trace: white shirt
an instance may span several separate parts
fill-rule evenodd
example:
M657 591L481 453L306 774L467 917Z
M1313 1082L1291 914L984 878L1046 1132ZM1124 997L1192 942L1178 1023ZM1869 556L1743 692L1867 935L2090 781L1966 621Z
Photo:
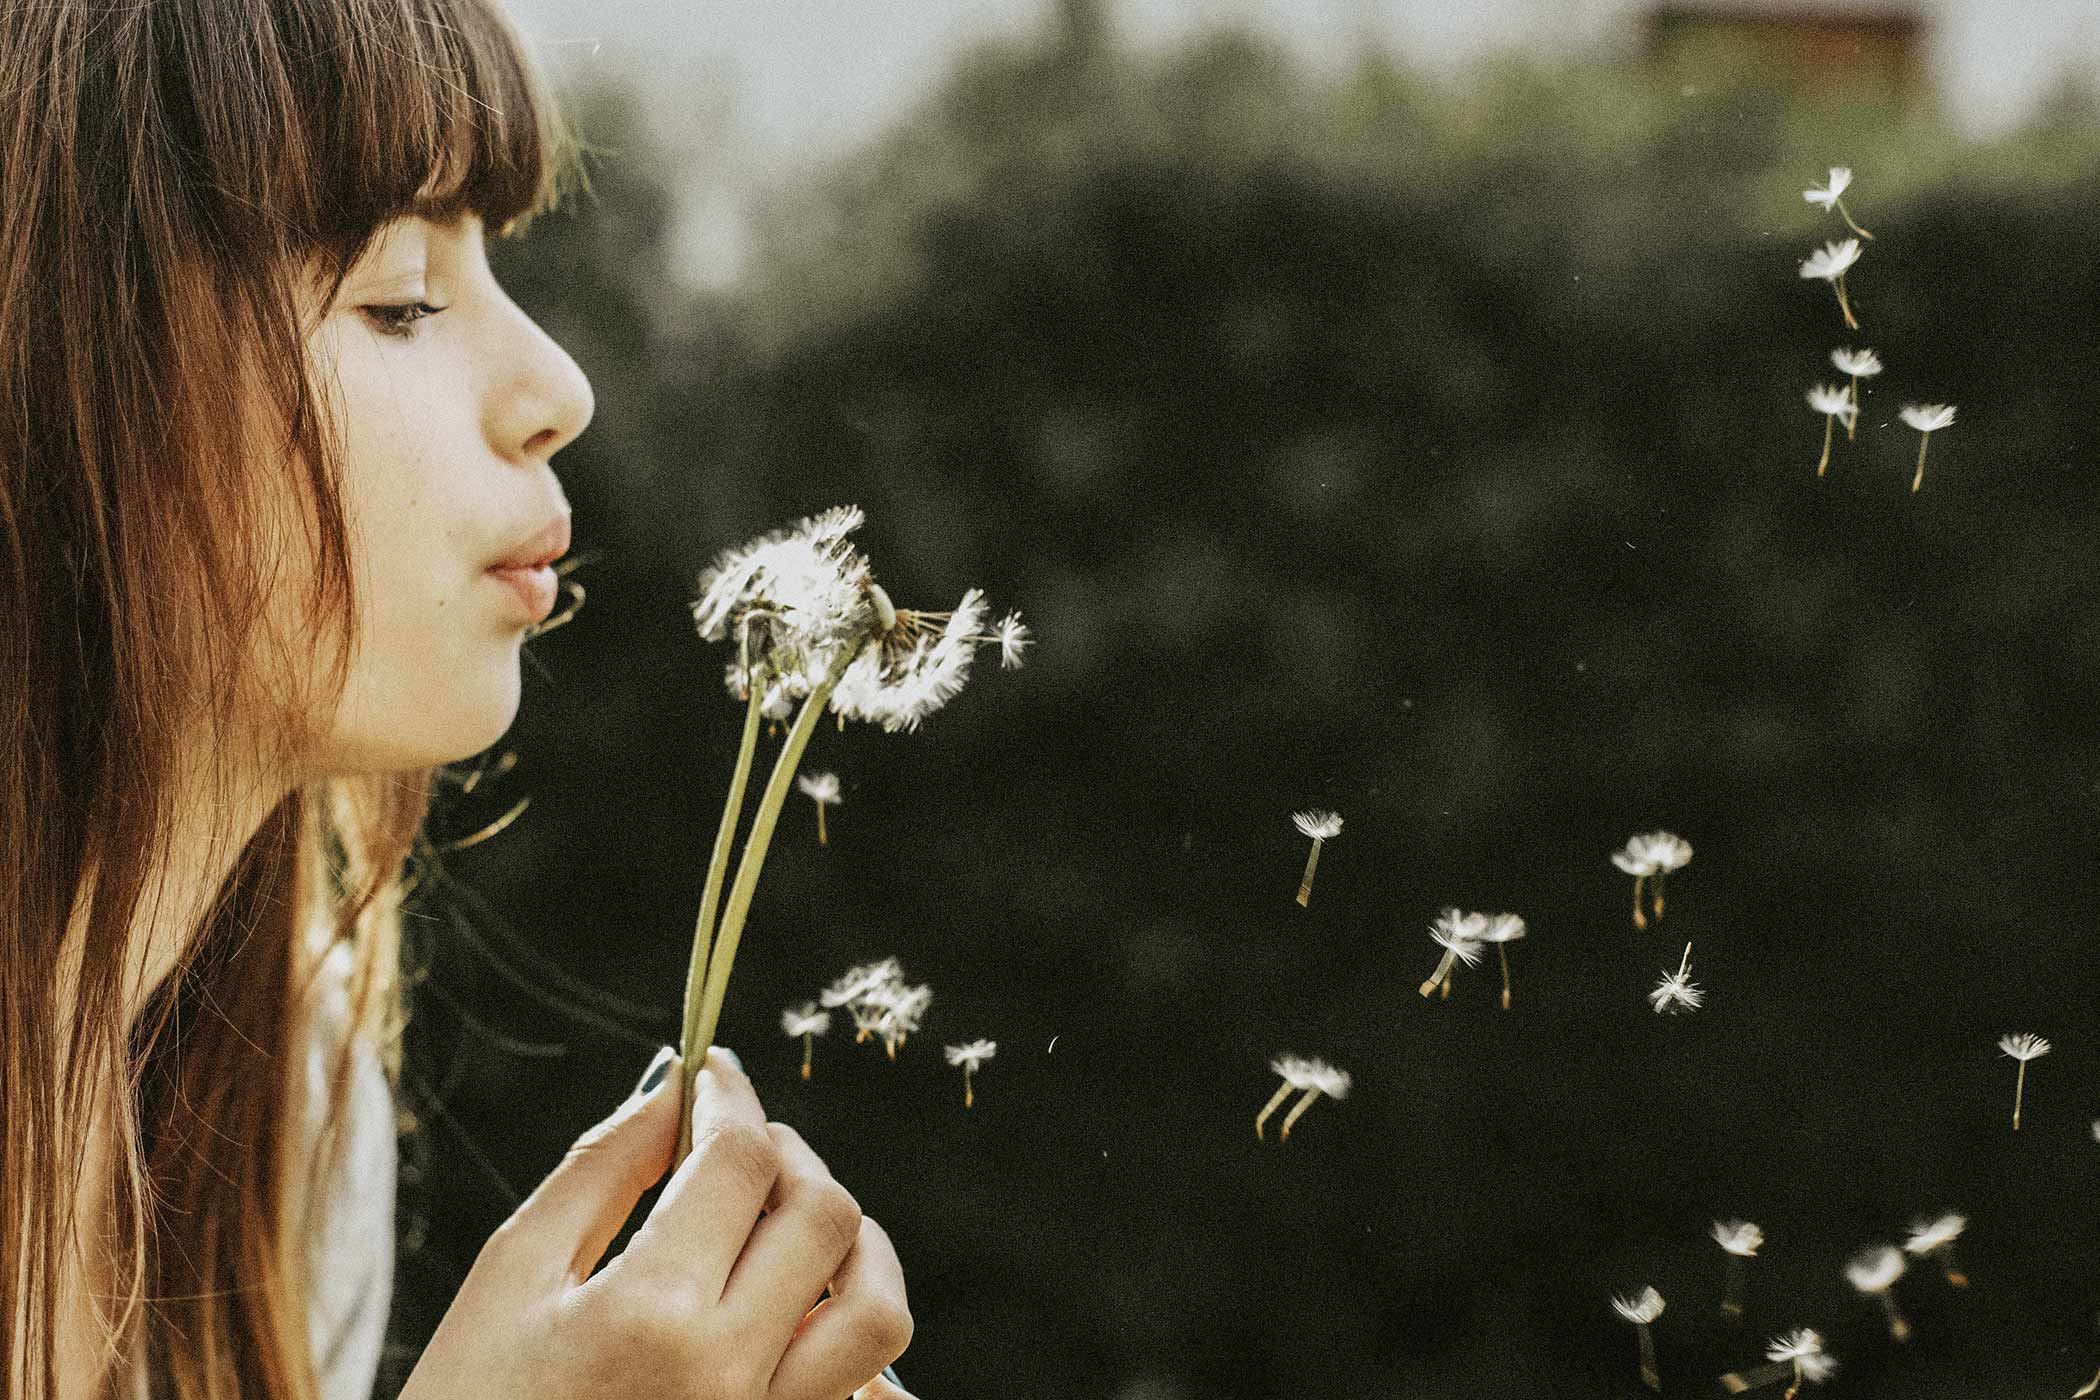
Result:
M392 1093L375 1049L360 1039L353 1050L339 1167L328 1179L320 1224L307 1238L311 1286L308 1326L322 1400L371 1400L392 1299L397 1152ZM322 962L319 1006L307 1047L307 1108L302 1161L311 1160L316 1149L335 1048L348 1031L348 980L352 965L349 946L337 943ZM134 1400L154 1400L144 1365L134 1365ZM142 1337L134 1336L133 1356L142 1356Z

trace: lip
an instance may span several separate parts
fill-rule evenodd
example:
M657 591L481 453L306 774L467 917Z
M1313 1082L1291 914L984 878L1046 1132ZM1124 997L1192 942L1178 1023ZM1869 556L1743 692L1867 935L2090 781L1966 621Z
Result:
M558 583L554 570L546 565L527 567L493 567L486 571L488 577L505 586L532 622L544 621L553 611L558 595Z
M569 550L570 542L570 515L565 511L550 520L533 535L519 542L517 546L489 566L491 570L526 569L552 564Z

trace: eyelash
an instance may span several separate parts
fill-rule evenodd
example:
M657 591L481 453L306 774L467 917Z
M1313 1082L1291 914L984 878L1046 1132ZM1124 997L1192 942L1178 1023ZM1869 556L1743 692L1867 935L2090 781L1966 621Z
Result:
M362 308L381 334L407 339L415 336L414 322L446 309L420 301L415 303L373 305Z

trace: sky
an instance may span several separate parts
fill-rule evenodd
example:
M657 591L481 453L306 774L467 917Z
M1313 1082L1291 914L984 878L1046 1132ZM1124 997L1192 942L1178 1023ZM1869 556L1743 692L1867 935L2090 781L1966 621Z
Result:
M685 272L699 283L732 281L740 263L740 194L790 168L852 148L910 109L956 52L976 42L1038 33L1050 20L1053 0L607 0L507 0L509 8L561 76L615 73L649 90L660 131L673 139L697 137L686 191ZM1167 48L1206 28L1240 24L1275 37L1309 65L1340 65L1366 36L1430 70L1453 67L1502 46L1556 47L1624 37L1645 6L1628 0L1472 0L1464 5L1418 0L1115 0L1112 14L1120 36L1141 48ZM1933 30L1931 62L1954 116L1973 135L1988 136L2015 124L2065 68L2100 71L2100 0L1919 0ZM1833 0L1822 8L1863 8L1854 0Z

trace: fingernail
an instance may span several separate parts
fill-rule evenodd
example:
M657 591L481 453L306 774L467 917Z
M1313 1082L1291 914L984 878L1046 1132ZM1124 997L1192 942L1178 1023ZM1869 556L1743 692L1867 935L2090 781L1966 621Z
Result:
M734 1051L725 1047L714 1046L715 1051L719 1054L735 1069L740 1073L744 1073L744 1068L740 1058Z
M645 1095L659 1085L667 1074L676 1054L675 1047L665 1044L656 1054L634 1091L635 1096Z
M883 1379L900 1392L908 1395L912 1394L903 1385L893 1366L885 1366L881 1374Z

